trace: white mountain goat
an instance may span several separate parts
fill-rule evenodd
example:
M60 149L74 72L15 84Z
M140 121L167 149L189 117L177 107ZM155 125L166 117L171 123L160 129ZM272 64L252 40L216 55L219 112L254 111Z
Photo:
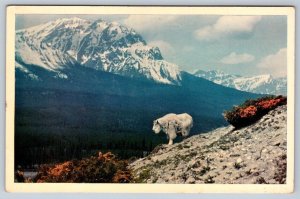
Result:
M161 132L162 131L167 134L167 135L169 139L169 143L167 144L171 145L173 144L173 140L178 136L176 135L180 135L185 137L189 135L190 130L193 126L193 121L192 117L188 114L187 113L179 114L175 114L171 113L153 121L153 126L152 130L157 134Z

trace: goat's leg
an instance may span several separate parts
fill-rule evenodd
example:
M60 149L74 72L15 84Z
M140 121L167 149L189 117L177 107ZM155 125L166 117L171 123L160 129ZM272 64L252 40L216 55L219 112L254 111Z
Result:
M169 129L168 134L169 139L169 143L167 144L172 145L173 144L173 140L177 137L177 135L175 131L175 129Z

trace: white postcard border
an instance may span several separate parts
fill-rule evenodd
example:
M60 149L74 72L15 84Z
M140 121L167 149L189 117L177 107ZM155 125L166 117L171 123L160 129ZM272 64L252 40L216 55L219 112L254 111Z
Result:
M176 7L152 6L11 6L7 7L6 54L6 160L6 190L10 192L91 192L114 193L289 193L293 192L294 186L294 144L295 84L295 9L292 7L200 7L188 6L184 7L180 6ZM100 184L78 183L14 183L14 132L15 88L15 14L136 14L185 15L283 15L287 16L287 64L288 68L287 72L288 80L288 108L287 112L288 116L287 125L287 177L286 184L278 185L236 184Z

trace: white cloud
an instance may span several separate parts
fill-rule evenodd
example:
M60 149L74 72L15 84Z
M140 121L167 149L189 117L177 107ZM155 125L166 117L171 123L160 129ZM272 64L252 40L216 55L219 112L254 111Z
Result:
M233 52L228 55L224 57L220 60L220 63L227 64L237 64L250 62L256 59L255 58L253 55L245 53L243 54L238 54L234 52Z
M218 39L218 38L234 34L241 33L248 33L252 32L256 24L261 20L261 16L222 16L217 20L215 24L207 26L206 26L195 31L195 37L200 40L210 41L211 40Z
M145 31L153 29L155 30L155 29L173 21L177 19L178 17L179 16L161 15L129 15L128 18L124 19L123 23L127 26L132 28L136 30L137 31Z
M166 42L162 40L154 40L156 41L152 41L148 43L148 45L154 47L158 47L162 53L163 55L167 55L171 56L171 55L175 54L175 50L172 45L167 42Z
M261 68L263 71L271 74L276 77L281 77L286 76L287 72L287 50L286 48L282 48L274 54L271 54L263 58L257 65L257 67Z

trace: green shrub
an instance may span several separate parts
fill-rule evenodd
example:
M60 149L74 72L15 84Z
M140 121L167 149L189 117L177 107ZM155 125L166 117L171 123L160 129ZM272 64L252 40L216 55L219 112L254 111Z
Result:
M134 182L137 183L146 183L149 178L150 180L151 174L151 169L149 168L144 168L139 175L139 177L134 179Z

